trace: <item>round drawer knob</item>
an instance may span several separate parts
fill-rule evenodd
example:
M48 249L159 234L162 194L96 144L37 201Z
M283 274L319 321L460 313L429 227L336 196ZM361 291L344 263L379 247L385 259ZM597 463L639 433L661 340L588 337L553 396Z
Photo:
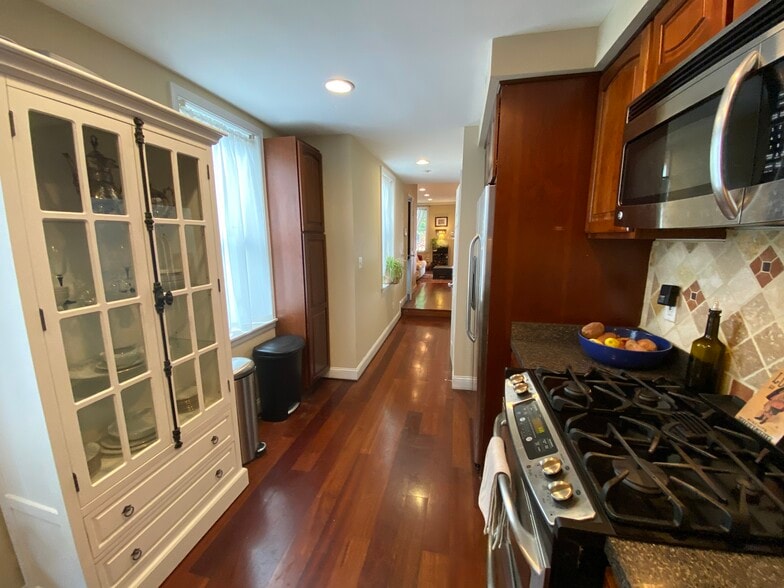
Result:
M217 435L213 435L211 439L211 443L214 445L217 445L219 441L219 437Z
M131 557L133 561L137 561L142 557L143 553L142 549L138 548L135 548L132 553Z
M134 514L135 510L134 506L129 504L124 507L122 511L122 515L126 518L130 517Z
M216 478L218 478L219 479L223 477L224 473L222 469L218 469L215 474Z
M563 481L555 481L548 484L548 490L554 501L563 502L569 500L573 495L573 487L569 482Z
M556 457L548 457L540 461L540 465L543 472L546 476L554 476L560 473L562 469L562 462L560 458Z

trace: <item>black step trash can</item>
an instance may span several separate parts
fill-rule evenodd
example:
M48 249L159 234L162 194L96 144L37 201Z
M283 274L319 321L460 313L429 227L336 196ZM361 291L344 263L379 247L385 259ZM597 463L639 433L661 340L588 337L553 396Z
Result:
M243 357L233 357L232 362L240 439L241 457L243 465L249 462L266 450L266 444L258 441L258 429L256 405L257 385L255 373L256 369L253 361Z
M253 358L256 364L256 373L261 402L261 418L266 421L283 421L299 406L302 381L302 358L305 341L302 337L294 335L282 335L274 338L255 347L253 351Z

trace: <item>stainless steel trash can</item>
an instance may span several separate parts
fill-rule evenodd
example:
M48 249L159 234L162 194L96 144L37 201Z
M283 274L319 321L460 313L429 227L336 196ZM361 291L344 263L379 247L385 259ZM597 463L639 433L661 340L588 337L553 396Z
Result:
M234 357L232 361L239 430L242 463L245 464L251 461L265 450L267 444L258 442L258 424L256 408L257 384L255 374L255 363L250 358Z

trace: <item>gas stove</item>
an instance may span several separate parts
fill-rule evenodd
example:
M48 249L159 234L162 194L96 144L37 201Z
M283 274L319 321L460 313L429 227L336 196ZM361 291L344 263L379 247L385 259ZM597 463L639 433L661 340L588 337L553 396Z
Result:
M552 535L573 526L585 532L680 545L718 549L784 554L784 454L729 417L665 379L642 379L625 372L596 369L584 374L537 369L507 375L505 395L506 417L521 477L525 479L526 492L533 497L540 511L537 515Z

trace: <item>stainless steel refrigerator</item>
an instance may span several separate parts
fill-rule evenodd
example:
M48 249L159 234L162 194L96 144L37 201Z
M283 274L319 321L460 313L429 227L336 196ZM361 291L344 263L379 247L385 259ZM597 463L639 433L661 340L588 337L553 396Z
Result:
M469 262L469 272L466 317L466 334L473 343L473 354L471 414L472 430L472 454L475 465L482 462L484 450L481 435L481 428L484 416L487 347L488 343L488 312L490 281L490 263L492 252L492 238L495 201L495 185L486 185L477 203L477 231L468 248Z

